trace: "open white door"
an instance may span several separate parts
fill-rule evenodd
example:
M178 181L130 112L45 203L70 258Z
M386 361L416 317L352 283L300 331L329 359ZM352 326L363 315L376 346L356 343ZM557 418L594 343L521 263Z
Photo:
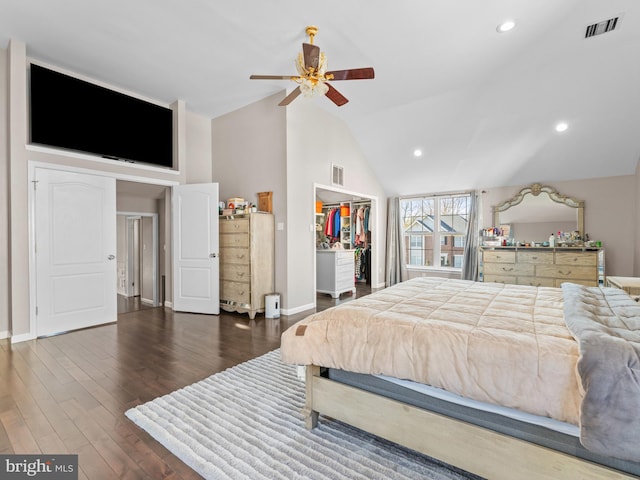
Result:
M36 327L38 337L116 321L117 313L116 220L116 194L115 179L106 177L38 168L35 172L36 187L34 198L36 254Z
M210 184L191 184L172 187L173 303L173 310L197 313L216 314L220 313L219 296L219 260L218 256L219 240L218 197L218 183Z

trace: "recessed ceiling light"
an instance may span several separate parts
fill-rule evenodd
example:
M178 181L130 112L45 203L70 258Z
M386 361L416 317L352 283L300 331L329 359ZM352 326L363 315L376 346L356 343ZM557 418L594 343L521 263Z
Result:
M556 132L563 132L567 130L568 128L568 124L565 122L560 122L556 124L555 128Z
M413 153L414 156L417 157L421 157L423 153L421 149L415 149Z
M515 27L515 22L512 20L507 20L502 23L498 25L496 29L498 33L505 33L511 30Z

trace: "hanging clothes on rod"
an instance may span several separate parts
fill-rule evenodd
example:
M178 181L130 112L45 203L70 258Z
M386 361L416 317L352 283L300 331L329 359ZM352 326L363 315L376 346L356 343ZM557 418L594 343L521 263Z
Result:
M324 229L325 236L326 236L332 239L336 239L340 237L340 231L341 225L340 212L339 208L331 208L327 211Z
M367 246L369 237L367 234L370 230L370 205L362 205L358 208L353 208L354 212L352 220L353 224L355 224L355 233L354 242L356 246Z

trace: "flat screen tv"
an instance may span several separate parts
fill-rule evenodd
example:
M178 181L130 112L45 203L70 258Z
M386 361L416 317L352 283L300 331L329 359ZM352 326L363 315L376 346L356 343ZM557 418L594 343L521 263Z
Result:
M32 144L38 144L94 154L111 159L132 162L140 162L165 167L173 167L173 113L171 109L154 104L36 65L31 63L30 76L30 140Z

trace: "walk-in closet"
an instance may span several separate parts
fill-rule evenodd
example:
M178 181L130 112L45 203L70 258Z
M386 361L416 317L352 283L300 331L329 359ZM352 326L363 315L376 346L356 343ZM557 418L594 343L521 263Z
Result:
M316 188L316 238L316 290L320 293L326 293L337 299L343 293L355 292L356 284L360 282L370 286L372 277L372 250L375 246L372 241L375 225L372 198Z

